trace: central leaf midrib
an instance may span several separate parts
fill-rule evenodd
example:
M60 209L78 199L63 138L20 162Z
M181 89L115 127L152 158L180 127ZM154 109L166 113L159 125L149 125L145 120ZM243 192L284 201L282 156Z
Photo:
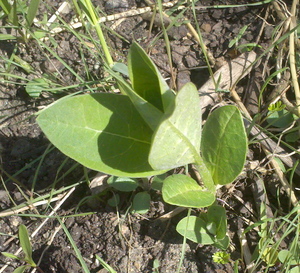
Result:
M102 130L98 130L88 127L83 127L86 129L94 131L100 134L101 134L101 133L110 135L122 138L133 140L137 142L138 142L150 145L151 143L152 142L145 141L128 136L122 135L121 135L114 133Z
M90 130L100 134L106 134L118 137L132 140L138 142L146 144L150 146L151 144L151 142L142 140L127 136L114 133L103 130L99 130L92 128L91 128L87 126L83 127L74 125L72 125L73 128L77 128L82 130L83 129ZM66 126L70 125L68 124L60 123Z
M196 163L197 159L199 156L197 151L195 147L191 142L188 137L183 134L169 119L167 121L170 126L173 130L175 134L178 134L179 136L188 147L191 151L193 155L195 161L190 163Z

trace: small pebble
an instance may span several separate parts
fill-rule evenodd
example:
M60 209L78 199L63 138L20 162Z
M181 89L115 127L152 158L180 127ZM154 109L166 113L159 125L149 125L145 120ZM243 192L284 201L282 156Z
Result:
M116 9L120 10L121 9L125 9L129 8L129 5L127 1L125 0L108 0L105 4L105 9L108 10L112 10Z
M203 23L201 26L201 28L204 32L209 33L211 32L212 28L210 24L208 23Z

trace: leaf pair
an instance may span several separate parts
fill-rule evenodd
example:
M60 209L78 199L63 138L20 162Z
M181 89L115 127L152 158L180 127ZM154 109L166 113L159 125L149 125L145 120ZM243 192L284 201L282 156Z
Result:
M201 125L199 99L196 88L190 83L181 90L176 98L152 62L143 50L136 43L130 48L129 61L129 73L132 84L131 86L117 74L112 72L117 80L123 95L100 93L64 98L41 112L37 120L40 126L51 142L64 153L87 167L116 176L145 177L162 173L171 168L194 162L194 158L199 152L200 147Z

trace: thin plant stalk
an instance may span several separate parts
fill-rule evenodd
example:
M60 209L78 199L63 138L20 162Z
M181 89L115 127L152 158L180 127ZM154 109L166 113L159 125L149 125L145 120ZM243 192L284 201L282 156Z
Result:
M89 12L91 21L95 28L105 56L107 62L109 66L112 66L113 64L113 60L110 53L101 27L96 16L94 9L90 0L85 0L86 5Z
M189 208L188 211L187 215L187 219L186 228L183 240L181 255L177 271L175 272L179 273L180 273L180 272L183 262L185 256L186 246L186 238L187 240L186 236L188 225L189 220L191 213L191 208Z
M295 47L295 37L296 31L294 31L290 34L289 39L289 55L291 74L292 82L294 89L297 107L298 113L299 116L300 114L300 91L297 74L296 68ZM296 6L298 5L299 1L300 0L294 0L293 3L291 13L290 29L291 31L297 26L296 21Z

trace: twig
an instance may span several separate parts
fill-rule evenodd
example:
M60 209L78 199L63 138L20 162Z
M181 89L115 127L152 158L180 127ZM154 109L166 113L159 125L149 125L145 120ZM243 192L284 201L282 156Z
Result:
M50 200L42 200L31 204L18 209L10 209L3 212L0 212L0 217L5 217L16 214L20 213L27 210L31 210L34 207L40 206L46 204L59 200L65 195L63 194L62 194L55 197L54 197Z

